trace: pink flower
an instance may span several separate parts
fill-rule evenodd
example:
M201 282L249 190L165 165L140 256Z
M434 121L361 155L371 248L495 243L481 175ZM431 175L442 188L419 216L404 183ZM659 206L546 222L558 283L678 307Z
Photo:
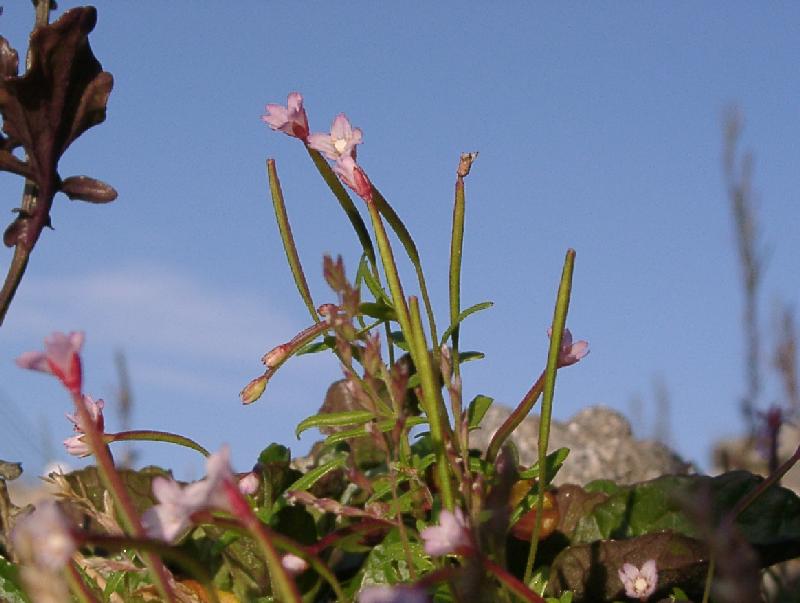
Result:
M558 361L559 367L569 366L578 362L589 353L589 345L587 341L583 340L577 342L573 344L573 338L569 329L565 329L562 337L561 348ZM552 328L548 328L548 337L552 336Z
M309 568L309 564L299 556L289 553L282 556L281 563L284 569L292 576L296 576L304 572Z
M69 455L80 457L90 456L91 452L89 445L84 440L84 435L86 431L86 426L82 424L77 412L74 414L66 414L67 418L73 423L73 428L77 434L63 441ZM83 395L82 400L90 419L94 423L96 431L104 432L104 419L103 414L104 402L101 398L95 401L88 395Z
M339 113L334 120L329 134L319 133L311 134L308 138L308 143L311 148L319 151L332 161L337 161L343 157L350 156L355 159L356 145L362 143L362 131L358 128L353 129L345 114Z
M657 586L658 578L656 564L655 560L652 559L645 562L640 569L633 565L628 563L624 564L622 569L618 570L618 575L625 589L626 596L642 601L646 601L654 592Z
M30 563L39 568L54 571L61 570L71 558L77 547L73 532L68 521L54 500L47 500L39 503L34 511L16 522L12 535L15 550L23 561Z
M45 352L27 352L16 358L16 363L20 367L52 374L57 377L68 390L74 395L80 394L82 386L82 373L80 352L84 339L84 332L71 332L67 335L60 332L55 332L45 339Z
M403 585L394 586L380 585L364 587L358 594L358 603L426 603L430 600L425 590L419 587Z
M229 448L224 446L220 451L207 458L207 478L183 487L171 478L155 477L152 484L153 493L159 502L143 513L142 522L148 536L173 543L192 523L192 515L200 511L212 509L231 510L231 505L224 486L235 482L229 462Z
M293 92L288 95L286 107L278 104L267 104L266 109L267 113L262 116L262 120L274 130L278 130L304 141L308 140L309 130L307 116L303 104L303 99L301 94L297 92Z
M247 495L251 495L257 492L260 482L259 475L252 471L239 480L238 484L238 488L241 493Z
M456 508L455 513L445 510L440 513L438 526L433 526L423 529L420 535L424 541L424 549L427 554L433 556L439 556L451 553L467 553L473 548L471 535L464 516L461 510Z
M365 172L357 164L351 155L346 155L338 160L334 165L333 170L342 180L346 184L358 194L362 198L366 201L372 200L372 189L371 184Z

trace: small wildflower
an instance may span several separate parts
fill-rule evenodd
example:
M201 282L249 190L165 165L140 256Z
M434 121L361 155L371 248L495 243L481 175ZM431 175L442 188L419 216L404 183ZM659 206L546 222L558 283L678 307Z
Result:
M439 525L425 528L420 534L424 542L424 548L427 554L433 556L439 556L451 553L460 553L467 552L473 548L471 536L464 516L461 510L457 508L454 513L446 510L441 511L439 519Z
M353 128L345 114L339 113L334 120L329 134L321 133L311 134L308 138L308 143L310 147L320 152L334 162L344 157L349 156L355 159L356 145L362 144L362 131L358 128Z
M425 590L419 587L402 585L395 586L381 585L364 587L358 594L358 603L426 603L430 600Z
M183 487L171 478L157 477L153 479L152 490L159 503L147 510L142 517L142 522L148 536L170 542L174 542L192 523L192 515L200 511L211 509L231 510L229 498L225 490L225 484L234 482L233 474L229 463L229 448L225 445L218 453L214 453L207 460L207 478Z
M565 329L563 333L561 344L561 348L558 361L559 367L569 366L578 362L589 353L589 345L587 341L583 340L573 343L573 337L569 329ZM548 328L548 337L552 336L552 328Z
M27 352L16 358L16 363L20 367L52 374L58 378L62 383L73 395L77 395L81 392L82 384L82 373L80 351L84 341L84 332L71 332L66 335L60 332L55 332L45 339L45 352Z
M304 141L308 140L309 130L307 115L303 106L303 99L301 94L297 92L293 92L288 95L286 107L278 104L267 104L266 109L267 113L262 116L262 120L274 130L278 130Z
M308 562L296 555L289 553L282 556L281 563L284 569L292 576L296 576L307 570L309 566Z
M628 563L624 564L622 569L618 570L619 577L625 589L626 596L642 601L646 601L654 592L657 586L658 578L656 564L655 560L652 559L645 562L640 569L633 565Z
M352 157L348 155L339 159L334 165L333 170L342 180L346 184L358 194L363 199L367 201L371 200L372 196L372 189L371 184L365 172L360 168Z
M82 424L78 411L74 414L66 414L67 418L73 423L73 427L76 434L63 442L68 454L79 457L85 457L91 455L91 449L84 439L84 435L86 431L86 425ZM104 419L103 414L104 402L102 399L94 400L88 395L82 395L82 401L90 419L94 425L96 430L100 432L104 432Z
M251 404L260 398L265 390L267 382L267 375L261 375L248 383L239 394L243 404Z
M241 493L247 495L253 495L258 489L260 482L259 476L256 472L252 471L239 480L238 484L238 488Z
M17 522L12 533L14 549L23 561L44 570L55 571L62 569L71 558L77 547L73 533L67 520L54 500L46 500L39 503L34 511Z

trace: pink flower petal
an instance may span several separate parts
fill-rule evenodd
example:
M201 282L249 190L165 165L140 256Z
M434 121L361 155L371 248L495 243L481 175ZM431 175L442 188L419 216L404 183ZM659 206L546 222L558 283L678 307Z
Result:
M21 368L35 370L55 375L72 394L76 395L80 393L82 385L82 374L80 352L84 339L84 334L80 332L72 332L67 335L60 332L54 332L45 339L45 352L27 352L18 357L16 361Z
M317 133L309 135L308 142L310 147L320 152L333 162L348 156L355 159L356 144L362 144L362 131L358 128L353 128L345 114L339 113L334 120L329 134Z
M307 141L309 130L307 115L303 106L303 99L301 94L297 92L293 92L288 95L286 106L275 104L266 104L266 114L262 116L262 120L274 130L281 131L288 135Z

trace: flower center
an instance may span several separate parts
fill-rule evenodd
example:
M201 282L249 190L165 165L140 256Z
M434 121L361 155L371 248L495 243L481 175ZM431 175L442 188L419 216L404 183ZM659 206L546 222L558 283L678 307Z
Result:
M647 580L642 577L638 577L634 582L633 588L635 592L640 593L647 591L649 585Z
M347 140L343 138L339 138L334 141L333 145L335 149L340 155L343 154L347 146Z

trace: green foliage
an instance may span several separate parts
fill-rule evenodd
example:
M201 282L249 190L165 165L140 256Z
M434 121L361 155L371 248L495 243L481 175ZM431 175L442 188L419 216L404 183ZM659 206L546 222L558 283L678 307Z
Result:
M30 601L22 588L17 567L6 559L0 556L0 600L9 603L30 603Z

